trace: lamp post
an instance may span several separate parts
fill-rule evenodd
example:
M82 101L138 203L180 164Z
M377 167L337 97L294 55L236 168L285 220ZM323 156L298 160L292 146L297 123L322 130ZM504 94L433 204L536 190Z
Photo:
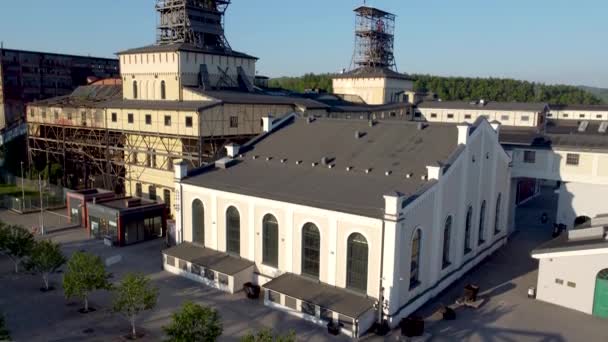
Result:
M41 174L39 174L39 184L40 204L40 213L41 235L43 235L45 234L44 227L44 206L43 202L42 185L42 181Z
M24 182L24 163L25 162L21 161L21 183L22 197L21 210L24 211L25 209L25 201Z

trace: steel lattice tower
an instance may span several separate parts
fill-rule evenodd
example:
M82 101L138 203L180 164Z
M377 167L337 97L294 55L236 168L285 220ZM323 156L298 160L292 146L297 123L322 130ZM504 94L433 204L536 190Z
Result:
M157 28L157 43L161 45L176 43L189 43L201 48L213 50L230 51L231 48L225 36L224 29L224 15L231 0L157 0L156 9L159 13L160 17L160 21Z
M395 15L372 7L362 6L355 9L356 17L355 40L355 48L352 60L352 69L360 67L367 68L388 68L397 72L394 54L394 43Z

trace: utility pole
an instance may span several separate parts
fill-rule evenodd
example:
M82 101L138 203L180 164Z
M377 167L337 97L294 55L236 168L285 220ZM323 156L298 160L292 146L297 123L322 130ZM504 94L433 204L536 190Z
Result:
M43 203L42 186L42 181L41 174L39 174L39 184L40 204L40 219L41 235L43 235L45 234L44 227L44 207Z
M24 183L24 163L25 162L21 161L21 179L22 197L22 202L21 207L22 212L25 211L25 202Z

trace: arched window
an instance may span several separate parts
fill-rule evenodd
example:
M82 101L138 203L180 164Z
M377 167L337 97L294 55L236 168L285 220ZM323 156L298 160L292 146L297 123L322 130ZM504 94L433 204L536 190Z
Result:
M442 268L446 268L447 267L451 264L450 257L451 232L452 220L452 216L448 216L445 223L444 228L443 252L442 263Z
M420 284L419 275L421 244L421 230L417 229L414 233L412 240L411 247L411 255L410 278L410 290L416 287Z
M137 81L133 81L133 98L136 99L138 98L138 86Z
M278 267L278 258L279 254L278 241L279 239L278 234L279 229L277 220L272 214L266 214L263 219L263 264L274 267Z
M470 253L471 249L471 229L473 210L472 206L469 206L469 207L467 211L465 223L465 237L464 250L464 254Z
M196 199L192 204L192 242L204 245L205 241L204 236L205 229L204 224L205 226L204 217L204 209L203 204L200 200Z
M485 218L486 200L482 201L480 209L479 226L478 245L484 244L485 240Z
M358 233L354 233L349 236L347 244L347 280L346 287L364 292L367 292L368 264L368 243L364 236Z
M320 259L320 236L319 229L313 223L306 223L302 230L302 269L301 273L310 276L317 278L319 277Z
M240 215L238 211L235 207L232 206L227 209L226 216L226 249L228 253L240 254Z
M501 195L499 192L496 203L495 214L494 231L495 235L499 233L500 231L500 224L501 204Z
M160 95L162 100L165 100L166 98L166 85L164 79L160 84Z

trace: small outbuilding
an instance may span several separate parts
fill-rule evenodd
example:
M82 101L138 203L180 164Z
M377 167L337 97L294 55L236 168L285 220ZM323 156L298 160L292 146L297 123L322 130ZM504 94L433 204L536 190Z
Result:
M66 197L66 203L68 214L70 224L79 225L84 228L88 226L88 218L87 203L116 198L116 196L113 192L101 189L85 189L83 190L75 190L67 192Z
M127 197L98 202L88 204L88 227L90 235L104 240L113 245L124 246L141 242L165 236L166 232L166 212L165 204L131 197Z
M538 280L536 298L540 300L569 308L604 318L608 318L608 217L602 216L591 220L582 225L563 234L532 251L532 257L539 260Z

